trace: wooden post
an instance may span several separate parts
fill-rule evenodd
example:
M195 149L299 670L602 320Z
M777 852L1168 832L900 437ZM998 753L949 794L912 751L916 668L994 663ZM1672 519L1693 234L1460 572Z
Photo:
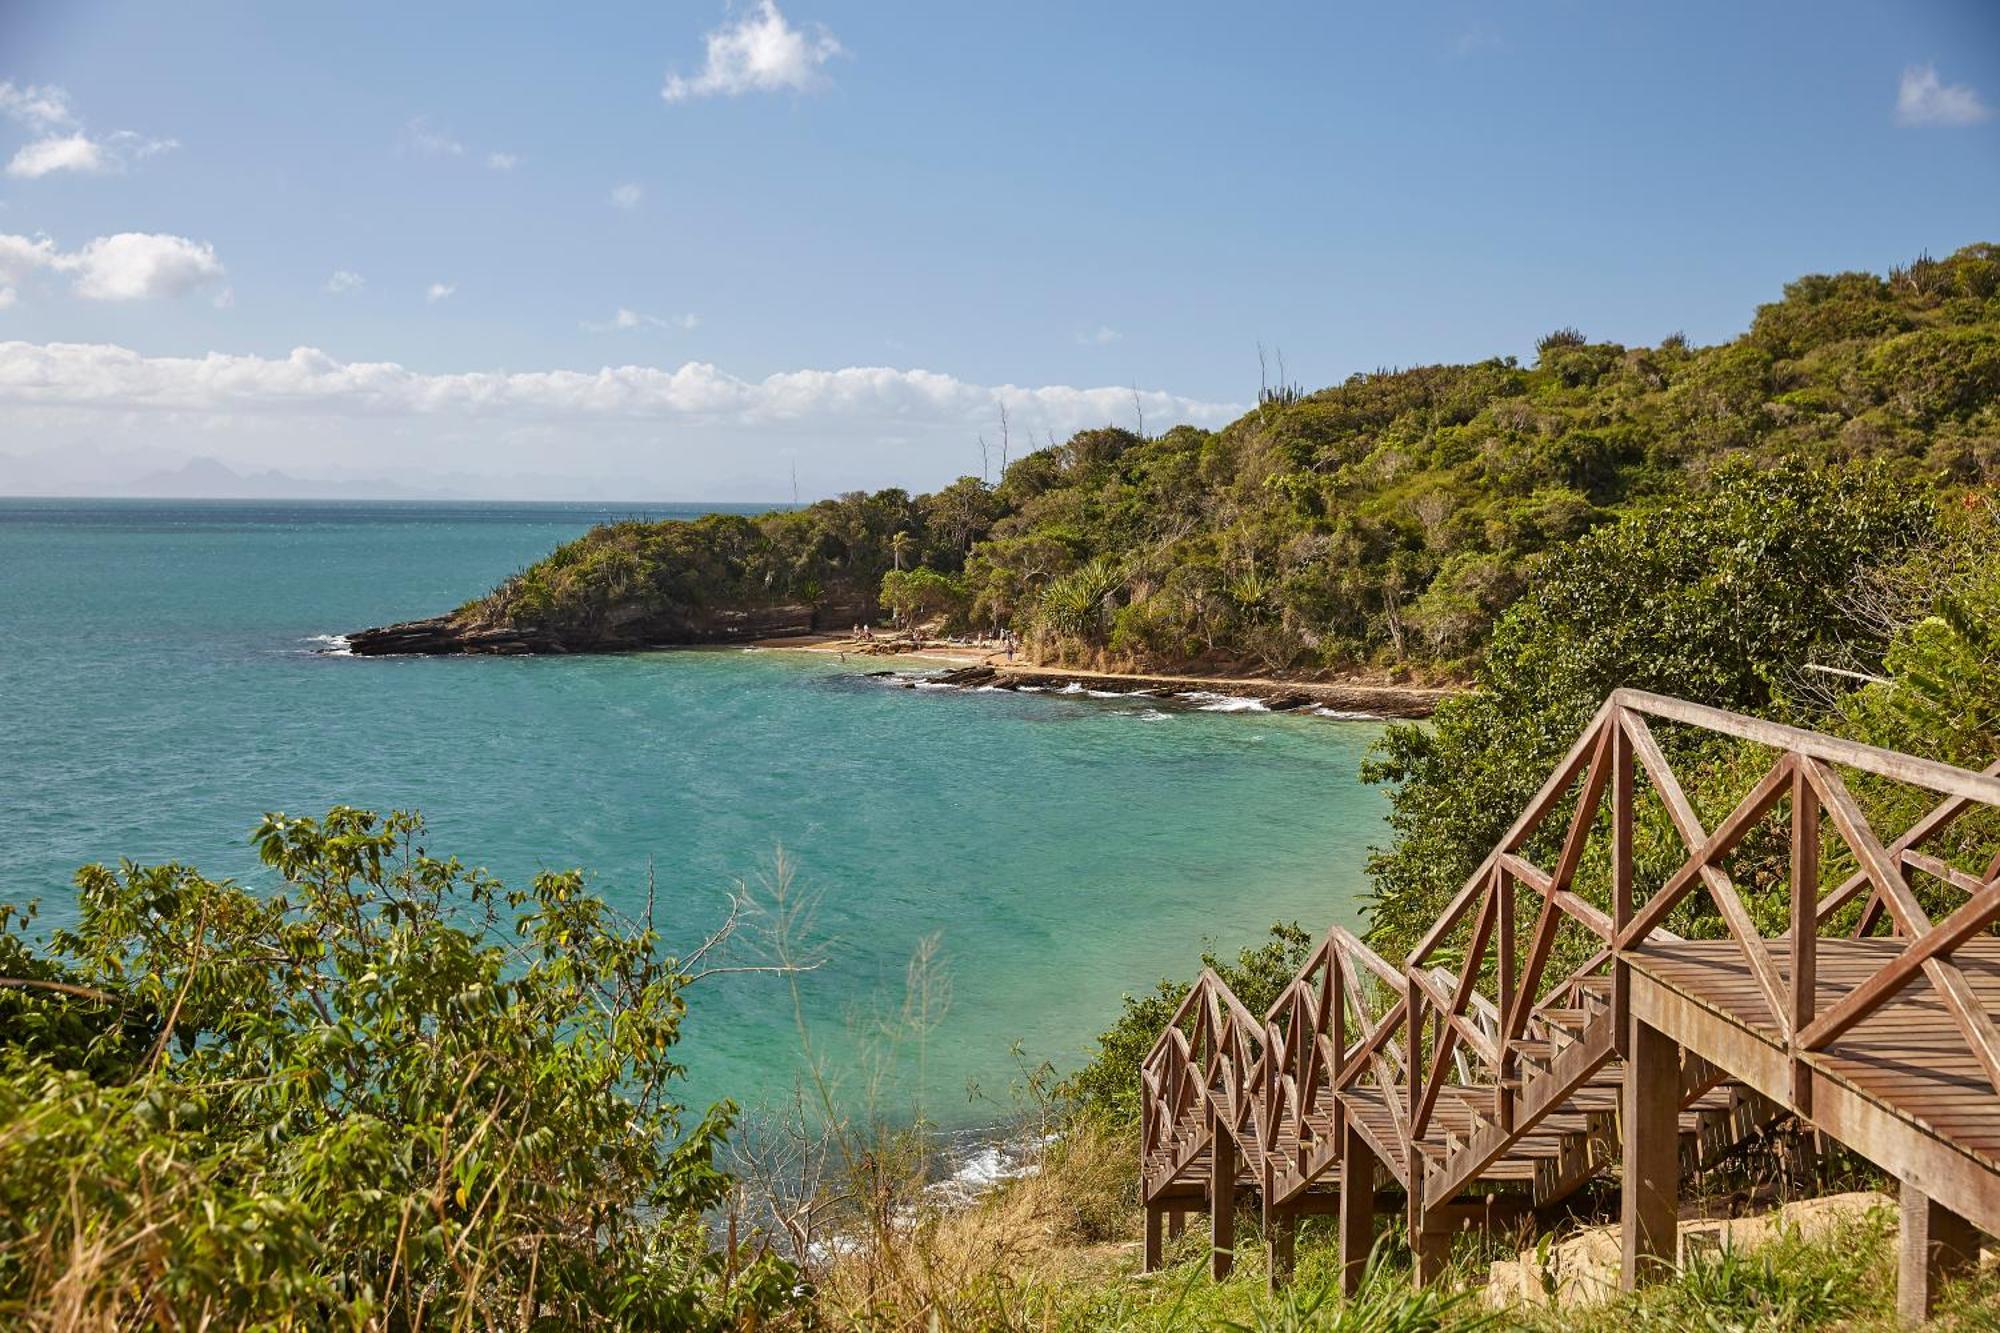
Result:
M1794 770L1792 789L1791 900L1791 1008L1788 1043L1793 1053L1790 1066L1793 1105L1799 1115L1809 1120L1813 1114L1811 1068L1803 1058L1800 1036L1816 1018L1816 956L1820 837L1820 809L1818 796L1803 766Z
M1343 1292L1350 1298L1358 1293L1372 1249L1375 1217L1375 1187L1377 1159L1373 1149L1353 1125L1346 1127L1340 1163L1338 1237Z
M1610 749L1612 810L1612 876L1613 940L1621 938L1633 915L1634 758L1630 736L1625 729L1624 709L1615 709L1608 720L1613 729ZM1612 960L1611 1018L1614 1041L1620 1057L1630 1053L1624 1047L1630 1032L1630 967L1617 955Z
M1217 1116L1211 1138L1211 1168L1209 1186L1211 1233L1211 1274L1218 1281L1228 1276L1233 1265L1235 1194L1237 1169L1235 1141Z
M1515 1084L1519 1077L1513 1042L1509 1040L1507 1016L1513 1013L1518 982L1517 973L1516 906L1513 874L1503 865L1496 870L1495 896L1496 928L1496 994L1500 1007L1501 1019L1495 1035L1500 1057L1496 1072L1496 1122L1502 1130L1511 1133L1515 1124Z
M1449 1261L1452 1232L1446 1218L1425 1218L1419 1214L1417 1226L1411 1231L1411 1243L1414 1282L1419 1287L1427 1286L1441 1277Z
M1177 1208L1168 1209L1167 1216L1167 1240L1171 1242L1177 1240L1184 1234L1186 1228L1187 1212L1184 1208Z
M1291 1208L1271 1209L1266 1219L1267 1267L1269 1289L1274 1294L1291 1279L1294 1269L1295 1247L1298 1218L1296 1210Z
M1680 1054L1674 1039L1634 1017L1631 1021L1622 1099L1623 1127L1623 1180L1621 1192L1622 1252L1621 1287L1628 1292L1672 1274L1677 1258L1678 1110L1680 1087Z
M1144 1207L1144 1242L1142 1271L1149 1273L1160 1270L1163 1263L1162 1227L1165 1210L1158 1206L1149 1204Z
M1897 1306L1900 1318L1918 1324L1930 1318L1942 1281L1969 1274L1977 1267L1978 1235L1968 1220L1935 1202L1909 1182L1901 1186L1901 1236Z

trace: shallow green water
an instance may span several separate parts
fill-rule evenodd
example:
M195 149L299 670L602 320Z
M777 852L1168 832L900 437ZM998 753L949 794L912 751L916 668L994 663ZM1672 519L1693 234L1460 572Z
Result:
M921 1093L928 1114L946 1125L990 1121L1016 1067L1009 1045L1070 1068L1115 1014L1120 994L1190 968L1201 946L1251 943L1272 920L1353 921L1366 846L1383 836L1381 795L1355 778L1374 723L1155 708L1141 701L893 688L825 655L715 650L572 659L370 660L320 654L317 636L451 607L615 510L589 506L0 501L0 900L44 899L45 919L61 916L74 867L97 858L179 859L254 882L262 878L245 838L261 811L318 812L337 802L424 810L433 844L511 879L578 864L621 906L642 904L649 861L669 932L695 942L720 919L731 884L767 873L780 845L812 898L826 964L801 982L814 1039L839 1056L851 1052L860 1012L901 1006L907 961L933 935L950 1000L922 1052L903 1046L882 1103L893 1111ZM787 1094L800 1067L790 996L771 977L715 976L697 986L686 1052L695 1095L764 1104Z

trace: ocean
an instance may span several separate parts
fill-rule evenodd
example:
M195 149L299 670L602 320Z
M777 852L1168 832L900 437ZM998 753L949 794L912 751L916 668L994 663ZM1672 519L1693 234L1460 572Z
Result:
M340 632L458 606L592 524L624 516L689 517L716 506L0 500L0 901L41 900L45 927L73 911L72 873L87 861L179 861L253 885L270 883L247 840L261 812L322 813L334 803L424 812L431 846L516 883L545 868L585 867L595 890L635 912L651 887L668 938L690 949L721 922L738 883L765 899L782 860L817 969L792 980L754 972L714 974L692 987L684 1047L692 1101L730 1097L751 1110L784 1104L802 1079L806 1044L822 1054L848 1107L959 1128L995 1123L1016 1108L1024 1073L1041 1062L1074 1069L1119 1010L1120 996L1193 971L1203 947L1232 951L1259 940L1273 921L1356 924L1367 847L1385 840L1384 796L1356 776L1378 724L1257 712L1225 699L1180 702L898 687L863 673L886 665L805 652L716 649L539 659L361 659L325 652ZM913 971L924 979L922 1005L909 1005ZM749 937L732 962L762 961Z

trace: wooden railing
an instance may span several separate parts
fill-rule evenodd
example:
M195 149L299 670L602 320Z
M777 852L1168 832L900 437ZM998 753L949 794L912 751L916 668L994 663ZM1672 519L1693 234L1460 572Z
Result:
M1704 894L1762 996L1793 1068L1794 1109L1809 1114L1810 1061L1923 976L1999 1093L2000 1035L1952 954L2000 920L2000 855L1978 875L1924 849L1971 810L2000 810L2000 760L1982 774L1654 694L1620 689L1608 698L1550 776L1398 969L1342 928L1332 929L1262 1019L1252 1016L1212 971L1205 971L1143 1063L1146 1155L1178 1147L1189 1161L1203 1142L1195 1121L1233 1135L1270 1208L1296 1199L1338 1158L1345 1128L1343 1099L1369 1094L1387 1106L1393 1139L1377 1151L1407 1164L1413 1215L1447 1202L1619 1053L1628 1035L1630 956L1679 940L1663 923L1694 894ZM1771 748L1772 760L1713 830L1706 828L1652 731L1661 721ZM1789 801L1788 931L1765 939L1731 876L1730 857L1768 814ZM1886 922L1903 947L1832 1004L1820 1005L1817 966L1823 935L1860 898L1859 937ZM1925 790L1944 800L1885 845L1846 786L1841 768ZM1682 855L1677 865L1644 894L1634 875L1636 815L1645 792L1659 803ZM1446 1153L1418 1151L1448 1088L1478 1114ZM1821 893L1823 818L1857 866L1838 886ZM1911 884L1918 873L1964 895L1962 904L1934 923ZM1588 892L1578 882L1595 839L1603 845ZM1607 1001L1584 1031L1585 995ZM1545 868L1529 854L1537 846L1553 854Z

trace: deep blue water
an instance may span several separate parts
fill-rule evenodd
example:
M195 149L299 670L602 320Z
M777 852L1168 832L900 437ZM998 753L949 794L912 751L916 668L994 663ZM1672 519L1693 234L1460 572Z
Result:
M263 810L316 814L337 803L424 811L433 848L522 881L541 868L586 867L599 891L636 910L651 866L666 930L691 945L720 920L732 884L767 877L782 847L827 961L801 983L812 1036L846 1071L845 1096L864 1095L862 1048L879 1058L882 1107L893 1113L917 1099L945 1125L993 1120L993 1104L967 1101L968 1080L1001 1097L1018 1066L1009 1046L1071 1068L1116 1013L1121 993L1190 969L1201 946L1251 943L1273 920L1353 921L1366 847L1383 836L1381 795L1355 778L1374 723L1154 708L1140 701L891 688L824 654L723 649L580 658L367 660L323 654L324 635L452 608L599 520L704 513L699 506L0 500L0 901L42 898L48 920L65 912L73 869L93 859L179 860L256 884L264 878L245 839ZM771 977L714 976L695 988L686 1049L694 1095L768 1104L791 1089L801 1061L789 992ZM871 1016L900 1010L910 957L930 937L949 996L924 1043L864 1039Z

